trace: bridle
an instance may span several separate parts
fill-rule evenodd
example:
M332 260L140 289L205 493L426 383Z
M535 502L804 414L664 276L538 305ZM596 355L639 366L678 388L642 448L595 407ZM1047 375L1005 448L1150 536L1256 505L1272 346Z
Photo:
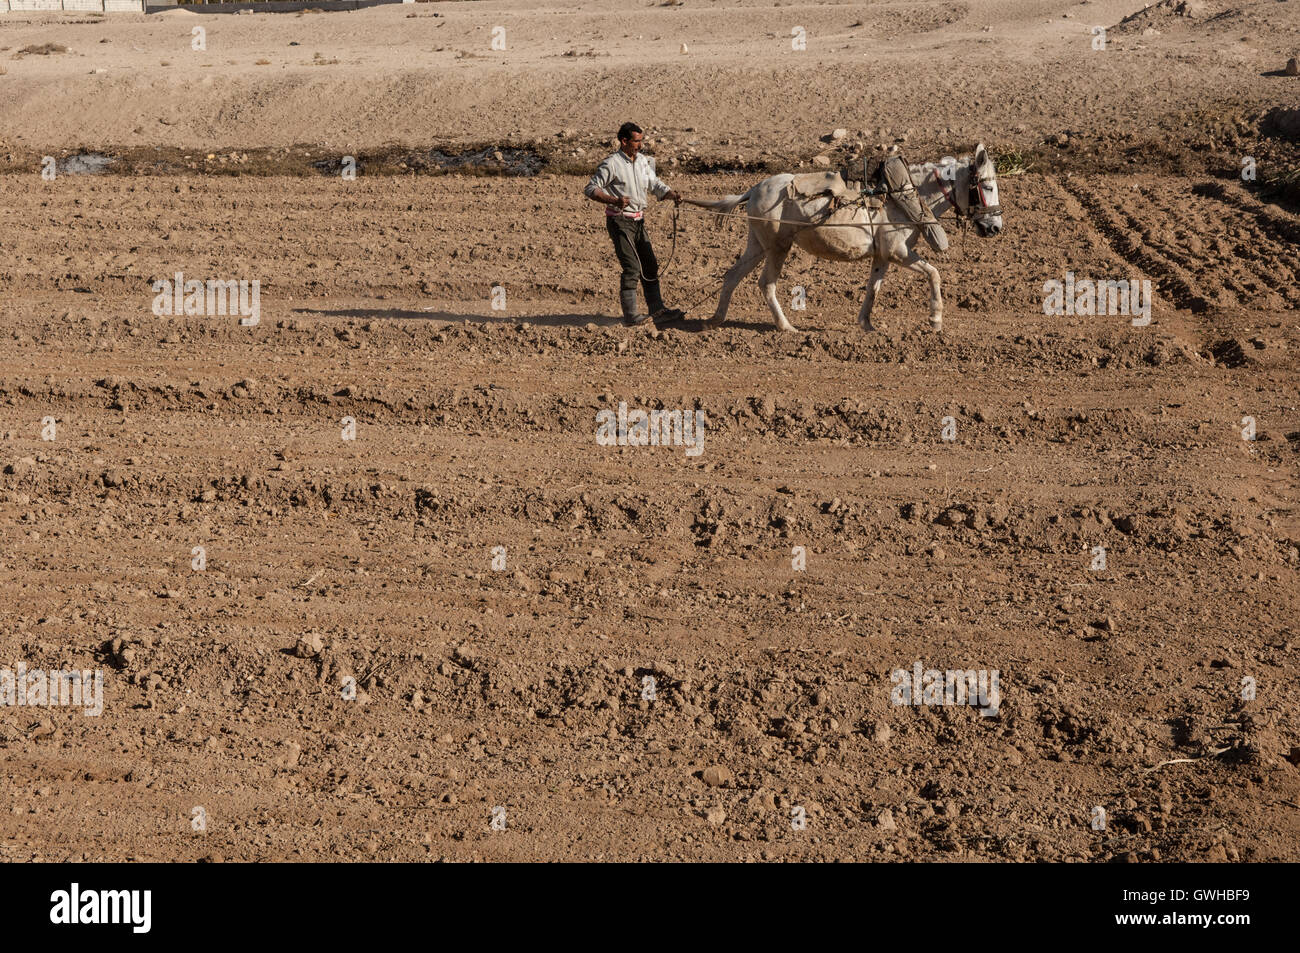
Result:
M957 200L958 190L954 188L950 190L945 182L954 180L946 180L939 170L948 166L936 167L932 172L943 194L952 206L956 216L960 221L973 220L978 217L1002 215L1002 209L1000 204L989 205L984 198L983 190L979 187L981 183L995 181L995 177L980 175L973 159L968 165L969 187L965 207Z

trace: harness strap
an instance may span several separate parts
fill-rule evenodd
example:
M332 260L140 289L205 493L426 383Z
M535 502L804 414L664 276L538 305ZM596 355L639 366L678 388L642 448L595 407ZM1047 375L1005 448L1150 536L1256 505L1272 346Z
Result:
M935 168L932 173L945 197L952 205L959 217L963 212L953 193L950 192L946 186L944 178L939 173L938 168Z

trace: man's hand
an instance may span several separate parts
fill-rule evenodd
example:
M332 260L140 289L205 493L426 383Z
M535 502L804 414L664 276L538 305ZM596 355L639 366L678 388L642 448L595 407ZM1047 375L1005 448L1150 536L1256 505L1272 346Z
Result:
M671 190L665 194L665 198L671 200L678 205L682 202L683 196L675 190Z
M594 189L589 197L593 200L609 206L615 206L621 208L626 208L630 201L627 197L617 197L612 194L599 189Z

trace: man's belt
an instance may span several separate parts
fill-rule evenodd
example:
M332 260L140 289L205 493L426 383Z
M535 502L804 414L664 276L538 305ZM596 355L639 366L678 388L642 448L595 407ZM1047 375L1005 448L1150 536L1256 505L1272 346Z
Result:
M626 211L609 206L606 206L606 215L609 217L622 217L634 220L642 220L644 212L640 211L632 212Z

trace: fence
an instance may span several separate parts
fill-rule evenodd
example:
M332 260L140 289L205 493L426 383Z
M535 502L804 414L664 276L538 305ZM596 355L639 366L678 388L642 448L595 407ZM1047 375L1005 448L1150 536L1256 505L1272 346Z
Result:
M0 0L0 12L132 12L141 13L145 12L145 0Z

